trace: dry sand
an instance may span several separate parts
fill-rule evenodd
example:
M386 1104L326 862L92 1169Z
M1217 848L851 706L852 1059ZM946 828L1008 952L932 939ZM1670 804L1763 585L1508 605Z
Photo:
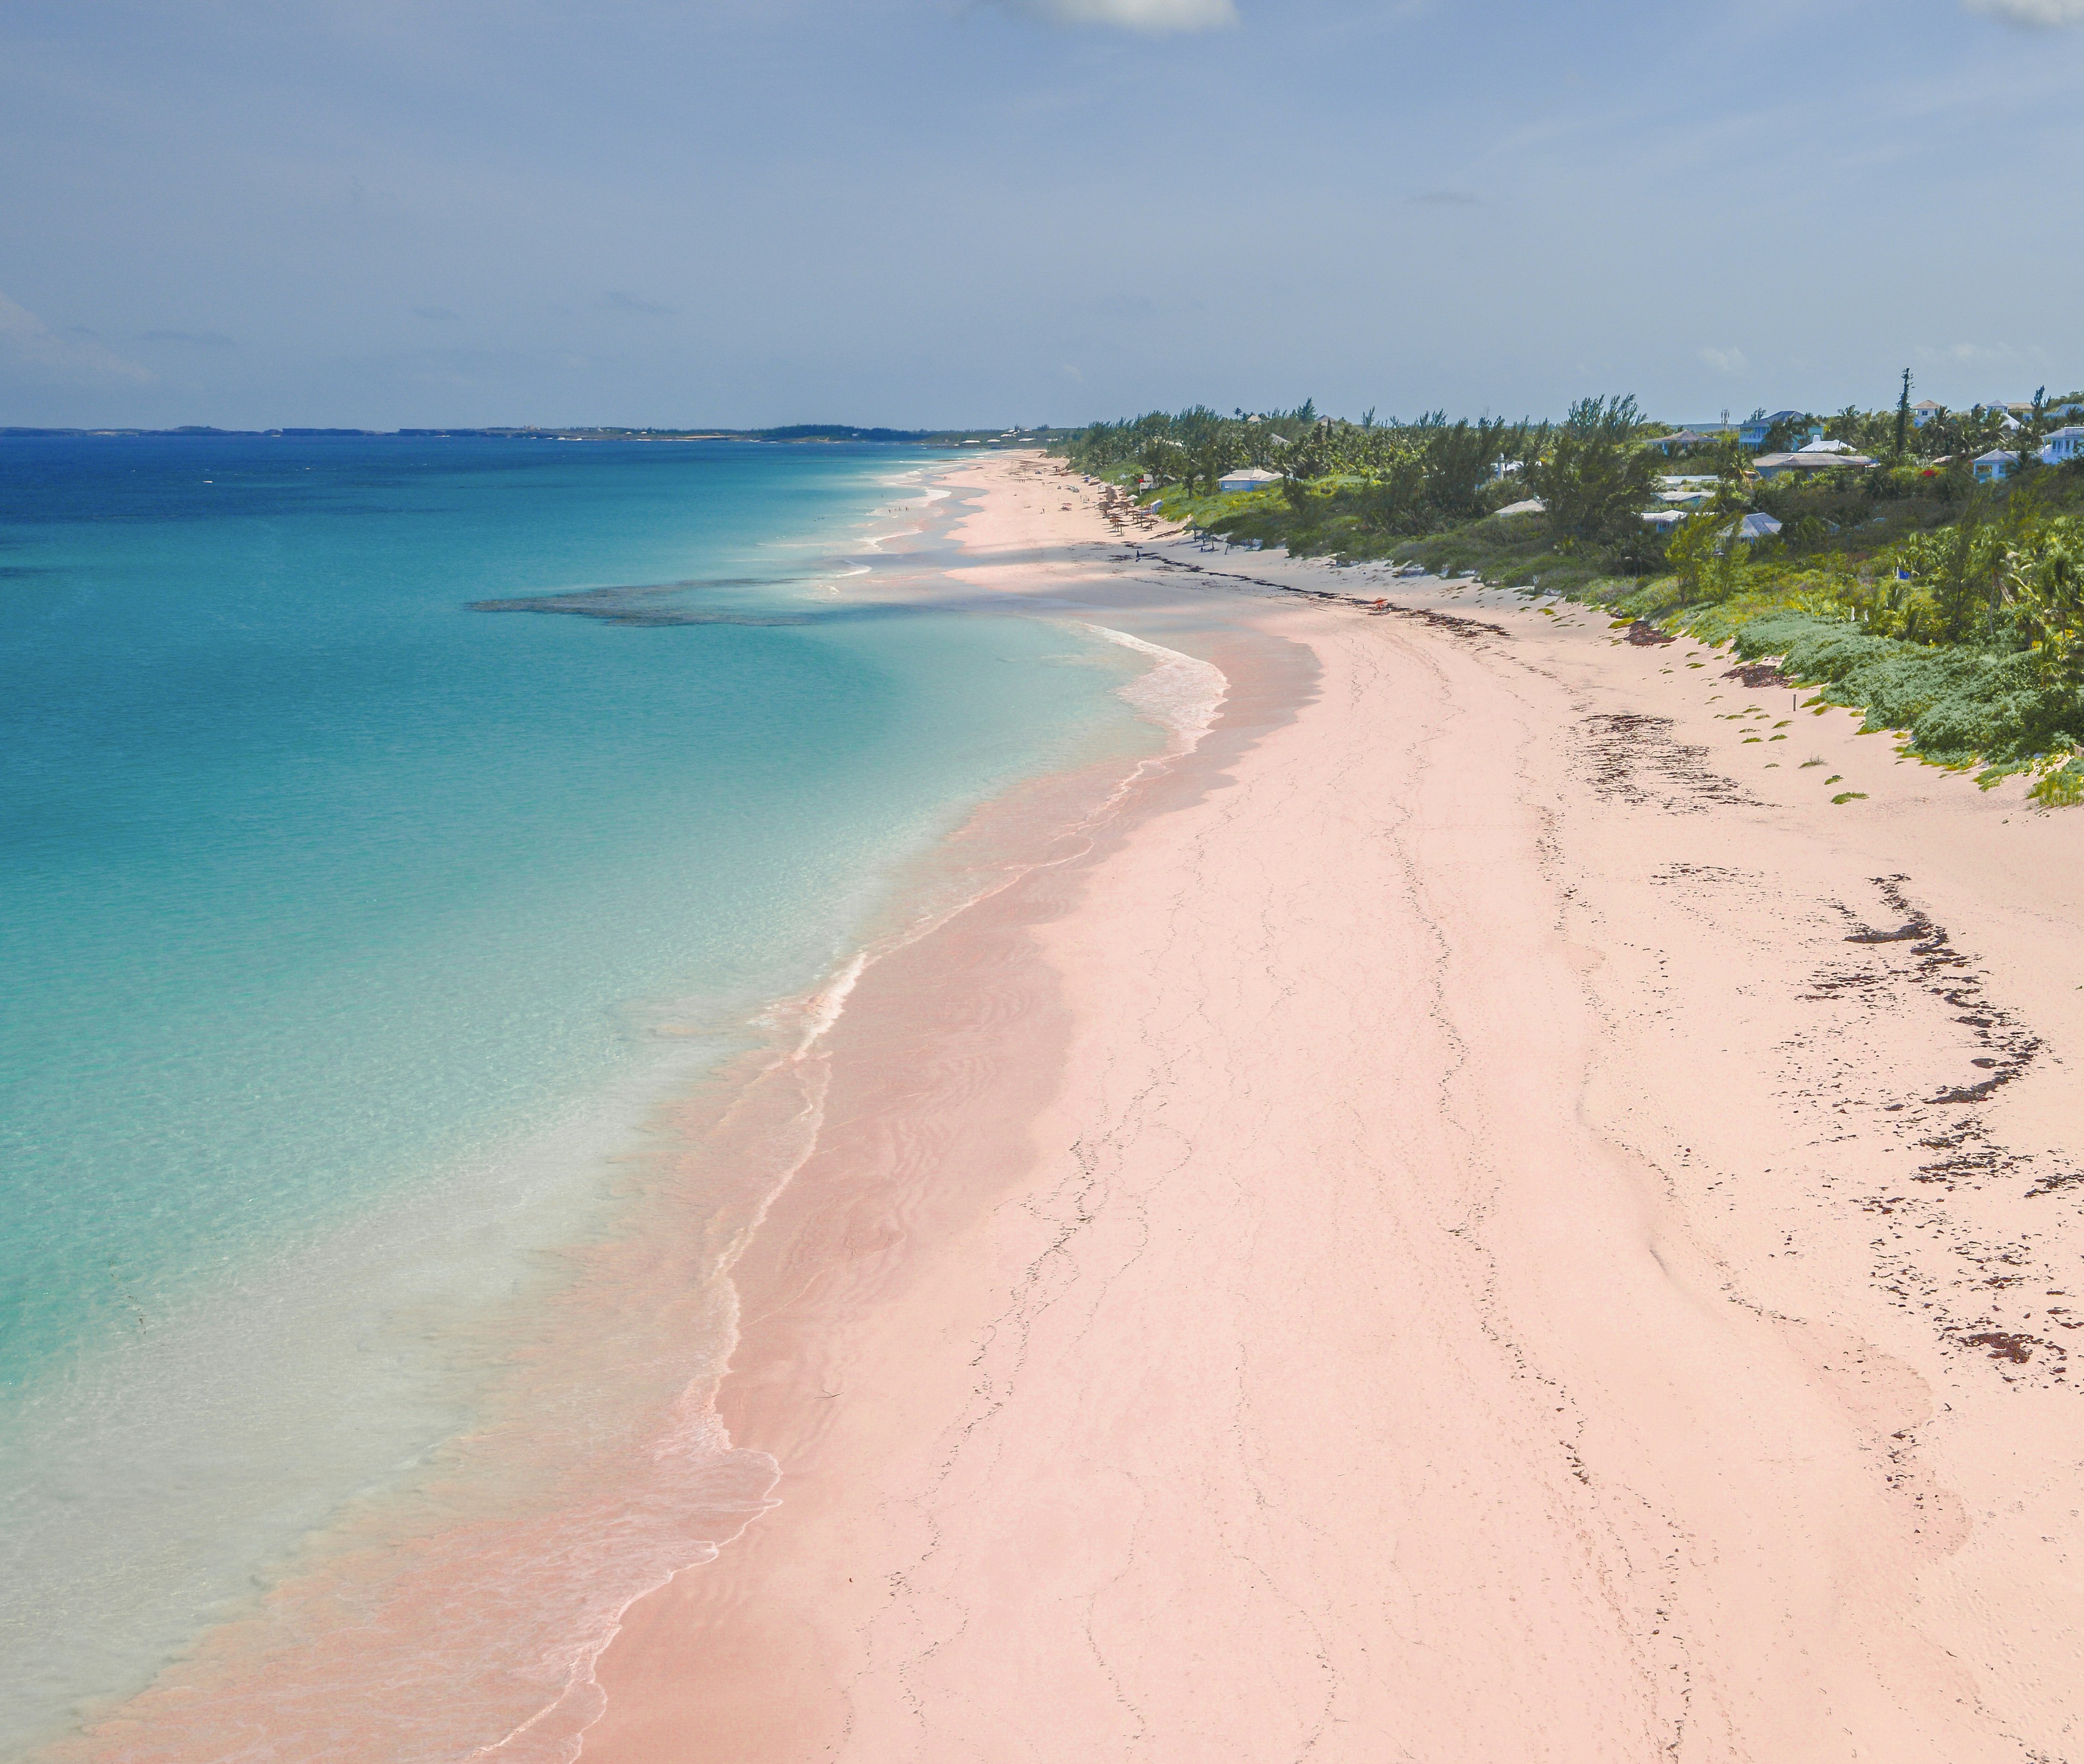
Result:
M2084 813L2046 815L1925 766L1692 645L1633 646L1582 609L1173 543L1129 558L1087 487L1032 456L965 462L972 585L1057 605L1215 662L1232 680L1223 721L1197 753L1138 786L1099 837L870 972L835 1034L825 1137L740 1264L745 1331L719 1406L735 1440L781 1460L780 1501L733 1546L636 1605L599 1669L608 1707L583 1744L587 1764L1078 1761L1948 1760L2083 1759L2084 1408L2067 1351L2083 1338Z

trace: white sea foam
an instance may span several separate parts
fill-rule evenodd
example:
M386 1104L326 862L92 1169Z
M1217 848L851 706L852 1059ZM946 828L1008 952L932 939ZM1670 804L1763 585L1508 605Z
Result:
M541 1629L540 1662L556 1686L544 1704L498 1740L482 1745L470 1757L506 1764L570 1764L582 1754L584 1732L605 1707L595 1673L633 1602L685 1569L712 1559L772 1498L780 1468L763 1454L733 1446L709 1407L709 1378L690 1384L654 1454L671 1468L650 1497L617 1512L598 1538L578 1552L590 1564L581 1586L558 1589L560 1609ZM791 1101L760 1201L720 1266L732 1322L713 1350L717 1371L736 1349L735 1295L728 1285L729 1269L815 1150L823 1130L828 1077L824 1045L869 969L1037 870L1063 862L1075 851L1048 857L956 867L953 891L930 890L906 918L880 936L840 955L821 982L764 1013L760 1025L777 1037L777 1049L748 1085L749 1091L776 1085ZM1228 677L1209 663L1112 628L1081 622L1079 629L1153 662L1120 696L1168 733L1166 754L1137 763L1085 818L1063 830L1074 835L1095 832L1142 778L1193 749L1209 730L1228 693ZM572 1533L592 1537L582 1515Z
M1228 694L1228 676L1209 663L1107 626L1086 622L1081 628L1108 642L1152 658L1154 665L1120 691L1120 697L1169 733L1171 753L1191 752L1207 734Z

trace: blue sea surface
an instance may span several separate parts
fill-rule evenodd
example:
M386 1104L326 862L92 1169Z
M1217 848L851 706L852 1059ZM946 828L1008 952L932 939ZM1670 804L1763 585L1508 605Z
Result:
M657 1067L661 1014L744 1011L809 983L847 947L900 866L1014 780L1153 740L1116 695L1134 661L1048 623L861 595L863 521L917 486L934 455L885 448L434 439L88 437L0 439L0 1752L49 1726L53 1710L142 1673L269 1554L459 1414L404 1398L389 1432L379 1412L415 1370L365 1352L334 1434L269 1421L273 1382L294 1383L255 1335L248 1389L235 1389L241 1296L368 1217L453 1190L533 1145L537 1183L599 1190L590 1128ZM180 1414L214 1402L245 1418L236 1465L180 1434ZM453 1274L498 1288L527 1225L482 1234L484 1266ZM475 610L472 603L545 596L565 611ZM80 1567L82 1526L98 1533L112 1565ZM146 1464L160 1438L180 1469Z

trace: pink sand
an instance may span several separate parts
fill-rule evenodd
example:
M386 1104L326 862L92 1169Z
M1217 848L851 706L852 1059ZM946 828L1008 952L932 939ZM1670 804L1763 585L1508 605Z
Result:
M1035 875L871 974L836 1036L826 1134L738 1269L745 1330L718 1406L735 1442L780 1461L779 1501L733 1546L632 1608L598 1670L606 1711L584 1737L587 1764L1014 1760L2006 1760L2081 1755L2084 1421L2065 1347L2084 1315L2077 1048L2084 1045L2084 816L2030 813L2014 785L1985 795L1770 686L1747 689L1699 646L1630 647L1582 610L1172 545L1167 564L1116 562L1095 490L1031 456L971 465L968 577L1216 660L1233 681L1223 723L1196 756L1144 785L1087 855Z
M2083 1323L2084 814L2031 812L2014 782L1986 795L1693 645L1635 646L1584 608L1260 555L1205 553L1033 455L964 462L967 592L1129 633L1220 667L1230 689L1214 731L1089 818L1115 779L1094 772L1020 792L972 833L989 863L1026 850L1023 878L870 968L823 1043L685 1099L626 1240L575 1249L570 1289L523 1323L500 1401L445 1453L425 1511L371 1512L60 1756L93 1764L474 1758L510 1764L1278 1761L2032 1761L2082 1757L2084 1418L2067 1346ZM711 1408L735 1291L740 1336Z

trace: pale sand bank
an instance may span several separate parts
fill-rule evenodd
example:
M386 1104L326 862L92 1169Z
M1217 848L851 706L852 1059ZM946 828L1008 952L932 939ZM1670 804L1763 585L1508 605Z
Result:
M721 1556L637 1605L598 1669L607 1711L584 1739L587 1764L1035 1760L1950 1760L2083 1758L2084 1410L2067 1349L2083 1321L2084 812L2048 816L1921 766L1685 645L1632 647L1586 613L1179 544L1165 562L1120 563L1092 492L1031 458L964 462L976 587L1039 597L1222 667L1232 693L1200 753L1149 782L1086 857L1039 872L867 974L835 1034L825 1136L739 1267L745 1331L719 1406L735 1442L780 1459L780 1502ZM1290 597L1213 571L1396 601L1402 616Z

